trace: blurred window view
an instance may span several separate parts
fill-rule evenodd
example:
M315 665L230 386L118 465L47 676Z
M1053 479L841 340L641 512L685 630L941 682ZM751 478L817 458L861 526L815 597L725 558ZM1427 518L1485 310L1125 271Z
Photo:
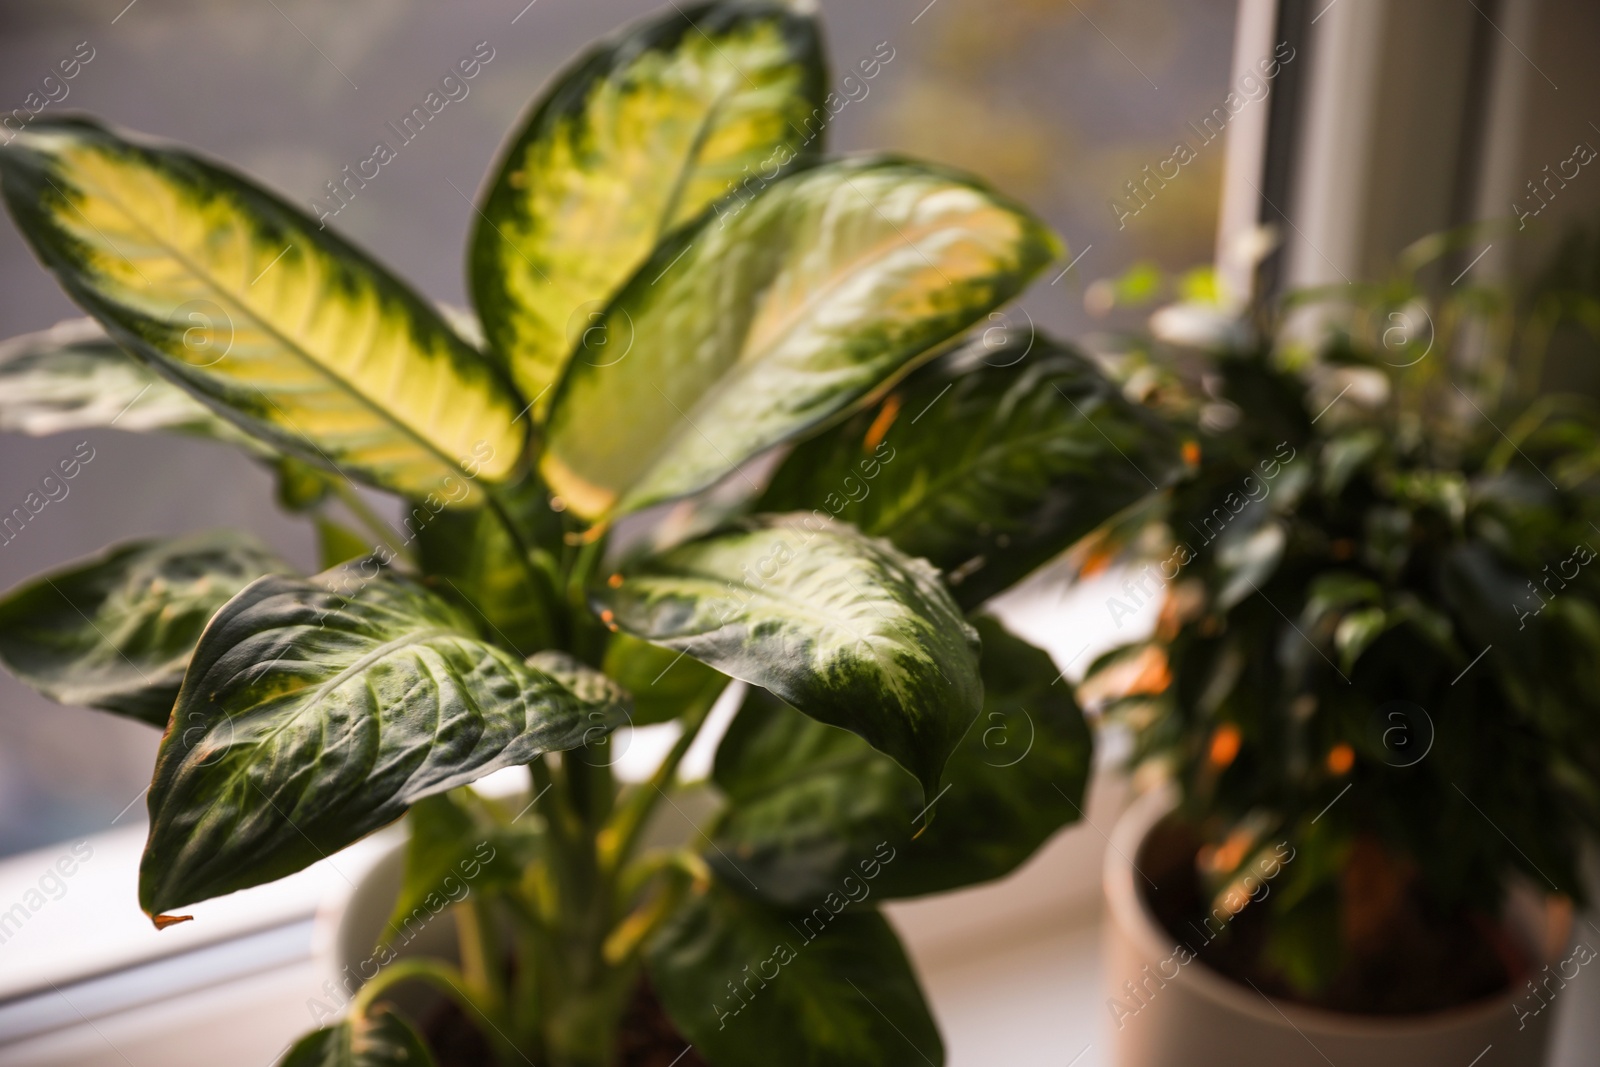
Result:
M0 0L0 109L82 110L132 130L185 142L260 178L372 251L434 300L465 304L460 256L473 218L472 201L503 137L541 85L592 39L660 7L654 0L351 0L335 5L277 0ZM997 344L1026 335L1028 320L1072 338L1101 326L1084 307L1087 284L1145 263L1153 276L1179 273L1212 260L1225 151L1221 132L1230 91L1256 106L1253 89L1233 83L1235 0L870 0L822 0L837 96L829 134L833 150L902 151L975 173L1039 211L1069 242L1068 256L994 326ZM78 476L0 545L0 587L6 588L120 541L228 526L247 528L304 570L315 566L311 532L273 508L269 475L226 444L97 430L42 438L0 435L0 512L20 504L65 456L81 460ZM0 671L0 855L140 821L157 734L114 715L54 705ZM80 314L36 262L13 226L0 225L0 338L41 329ZM479 70L419 132L396 132L446 74L473 57ZM332 199L329 186L373 157L378 142L400 146L345 205Z

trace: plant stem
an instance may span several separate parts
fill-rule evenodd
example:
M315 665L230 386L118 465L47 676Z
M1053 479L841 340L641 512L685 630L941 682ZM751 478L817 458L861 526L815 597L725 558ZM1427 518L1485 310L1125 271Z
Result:
M643 784L622 804L601 835L601 855L603 867L613 876L627 862L651 816L673 780L682 761L695 742L722 690L718 689L687 709L681 720L683 727L682 733L666 757L647 782Z
M380 996L394 986L413 980L427 983L445 993L458 1003L495 1049L499 1061L508 1067L513 1064L530 1062L526 1054L505 1035L504 1020L492 1005L483 1004L469 987L460 971L436 958L412 957L397 961L384 969L357 992L350 1005L350 1013L357 1016L367 1014Z
M484 902L476 898L462 901L454 910L464 979L495 1013L503 1012L506 1002L501 957L495 935L495 926Z
M518 524L501 498L498 488L483 484L482 489L489 510L494 516L511 542L520 565L528 576L534 587L549 606L558 633L570 630L558 609L559 595L556 575L536 561L537 552L527 541ZM570 633L566 633L562 643L570 643Z
M366 1014L379 997L394 986L412 980L427 982L449 994L464 1006L477 1010L478 1006L459 971L443 961L429 957L410 957L397 961L382 969L359 989L351 1001L349 1009L352 1015Z

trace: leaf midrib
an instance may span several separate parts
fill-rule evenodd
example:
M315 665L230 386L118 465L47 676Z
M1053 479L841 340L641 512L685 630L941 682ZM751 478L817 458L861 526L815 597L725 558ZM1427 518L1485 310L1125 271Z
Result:
M733 78L724 78L723 83L710 102L680 165L672 187L662 209L660 220L652 247L672 228L672 221L687 187L690 175L697 167L713 126L725 104L732 94L734 86Z

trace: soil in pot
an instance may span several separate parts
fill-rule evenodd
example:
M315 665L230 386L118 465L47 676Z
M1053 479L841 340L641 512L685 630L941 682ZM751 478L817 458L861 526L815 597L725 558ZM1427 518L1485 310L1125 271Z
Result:
M695 1050L684 1051L689 1043L676 1031L647 980L637 986L622 1021L618 1039L617 1067L708 1067ZM439 1067L491 1067L493 1062L489 1045L478 1028L460 1007L451 1000L441 1003L425 1027L425 1036L435 1055Z
M1137 883L1148 908L1170 935L1213 969L1271 996L1329 1010L1368 1015L1401 1015L1434 1012L1475 1002L1507 990L1530 972L1525 958L1497 921L1485 915L1443 906L1404 865L1392 861L1375 841L1359 841L1339 878L1339 901L1330 900L1330 926L1335 926L1343 960L1330 981L1314 995L1297 988L1265 953L1273 915L1264 897L1222 923L1203 888L1197 862L1203 839L1189 826L1170 816L1151 831L1139 852L1138 866L1148 878Z

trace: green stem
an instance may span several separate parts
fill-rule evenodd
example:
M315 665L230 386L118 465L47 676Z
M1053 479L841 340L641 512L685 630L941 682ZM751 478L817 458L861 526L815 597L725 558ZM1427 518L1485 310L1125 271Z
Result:
M489 510L494 516L511 542L520 565L552 610L552 615L559 616L558 603L559 596L557 578L549 569L537 563L535 547L529 544L500 495L498 488L486 484L481 486ZM565 629L557 617L557 632ZM570 643L570 635L563 642Z
M350 1014L357 1016L367 1014L379 997L393 987L408 981L421 981L432 985L449 995L470 1012L478 1012L479 1006L457 969L437 959L425 957L414 957L400 960L384 968L357 991L350 1004Z
M602 536L592 541L583 543L569 572L567 587L569 600L579 605L586 604L584 592L595 567L603 556L607 538Z
M484 902L478 899L465 900L454 909L464 979L495 1013L503 1012L506 1000L501 958L495 935L495 926Z
M636 847L640 836L674 778L680 765L697 738L722 690L718 689L689 708L682 717L683 731L666 757L647 782L643 784L622 804L602 834L602 865L612 876L625 865Z

